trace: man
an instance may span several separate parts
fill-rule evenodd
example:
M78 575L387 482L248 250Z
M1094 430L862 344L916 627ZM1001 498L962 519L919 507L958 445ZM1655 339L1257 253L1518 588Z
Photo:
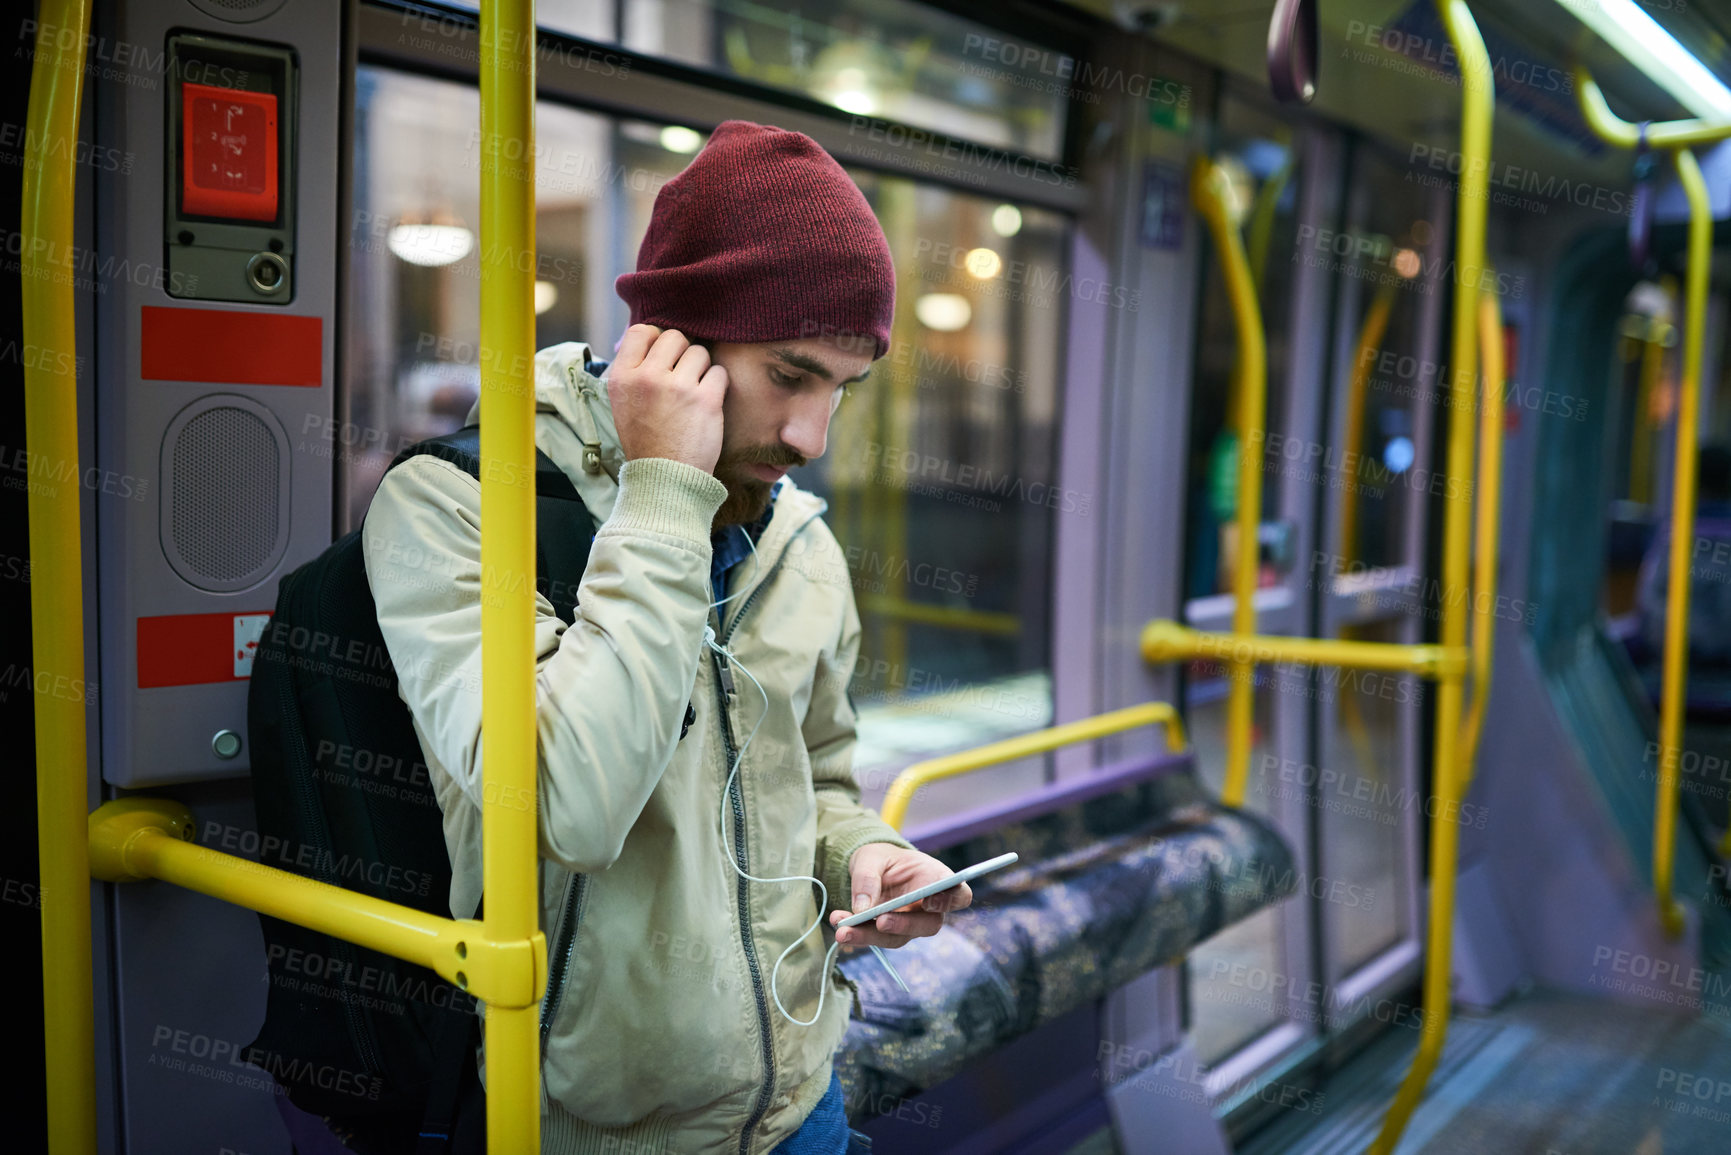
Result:
M536 356L536 444L568 474L599 525L569 629L537 599L538 786L543 915L551 973L543 1002L544 1152L843 1152L851 1143L831 1059L848 1023L851 984L827 962L829 944L895 946L939 930L944 913L972 901L966 884L858 928L833 928L846 915L951 873L861 806L851 767L856 718L847 694L861 633L842 552L820 516L825 504L781 475L825 452L829 421L845 387L887 351L895 280L887 243L865 199L834 160L805 135L731 120L658 196L635 272L617 280L632 321L602 382L585 372L585 345L559 345ZM480 673L480 484L449 462L423 455L387 473L364 522L363 545L379 620L439 798L453 870L451 912L472 917L481 891L480 698L468 688ZM426 558L412 572L388 558Z

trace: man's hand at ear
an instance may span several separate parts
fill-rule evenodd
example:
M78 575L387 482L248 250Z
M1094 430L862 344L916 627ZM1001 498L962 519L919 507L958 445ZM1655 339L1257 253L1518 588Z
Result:
M853 909L831 912L831 924L927 884L949 877L954 871L933 856L889 843L865 843L856 849L849 860L853 894ZM913 938L935 935L942 925L944 913L969 907L973 892L966 882L918 901L906 909L889 912L868 923L835 930L836 941L848 946L901 947Z

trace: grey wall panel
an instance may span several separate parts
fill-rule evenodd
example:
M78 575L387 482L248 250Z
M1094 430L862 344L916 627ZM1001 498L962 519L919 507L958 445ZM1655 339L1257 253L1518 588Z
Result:
M212 736L224 728L244 734L246 679L220 667L229 639L174 626L146 653L199 651L217 673L195 684L140 689L139 620L177 615L269 614L278 577L330 543L331 461L297 447L305 429L324 429L332 409L339 230L340 6L338 0L304 0L257 19L269 5L236 5L242 24L213 19L187 4L124 3L99 14L98 35L125 48L126 72L98 83L98 145L127 160L126 170L97 173L98 365L96 432L98 463L143 499L111 502L98 527L102 667L111 692L102 695L103 774L111 784L138 787L246 774L249 752L224 760L212 748ZM283 304L236 304L188 298L186 276L166 269L167 98L177 79L168 70L167 38L184 32L293 50L297 61L297 100L279 110L279 121L293 117L298 154L280 175L294 214L293 299ZM317 385L249 385L242 380L186 381L143 378L144 310L190 308L317 320ZM248 453L223 461L205 452L177 454L165 440L177 415L219 393L269 412L287 453ZM226 555L262 532L274 539L237 568ZM216 570L202 569L176 553L200 556ZM245 488L256 489L257 501L240 497Z
M128 1155L219 1155L225 1151L257 1155L289 1155L288 1134L276 1108L274 1082L266 1071L248 1061L248 1047L262 1022L267 988L262 932L255 913L161 882L116 886L115 934L119 1033L116 1043L124 1080L122 1147ZM187 789L203 840L222 849L222 832L253 829L252 804L239 782Z
M338 283L341 98L341 0L232 0L202 8L186 0L98 4L93 27L104 61L88 88L95 156L116 161L93 165L88 268L93 368L80 412L89 425L86 462L130 491L88 492L86 556L90 582L91 677L103 685L92 726L91 805L122 787L147 787L190 804L204 834L253 830L247 751L226 762L212 752L211 737L220 728L245 732L246 679L139 689L138 619L174 615L266 614L273 608L277 578L330 544L331 460L299 448L306 429L326 429L333 405ZM290 1149L271 1078L242 1054L262 1020L266 986L262 938L256 914L161 883L98 885L94 894L99 1147L103 1152L286 1155ZM239 305L174 296L165 250L167 38L183 32L291 48L300 81L294 115L301 145L292 170L294 297L283 305ZM279 430L279 538L251 579L202 588L177 570L164 546L163 496L173 480L163 447L178 414L221 395ZM299 386L143 379L140 316L145 308L196 308L317 319L317 383ZM181 532L206 531L209 544L225 549L262 530L222 524L216 513L233 494L209 493L210 525L198 501L184 509ZM192 635L170 635L171 643L190 645Z

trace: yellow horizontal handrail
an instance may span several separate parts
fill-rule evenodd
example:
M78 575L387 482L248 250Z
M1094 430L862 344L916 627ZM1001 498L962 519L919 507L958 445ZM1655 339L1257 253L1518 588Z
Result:
M1187 745L1182 721L1175 709L1168 703L1154 701L1043 729L969 750L917 763L904 769L891 784L879 813L886 823L899 830L915 792L929 783L1027 756L1153 724L1165 725L1168 750L1180 753Z
M482 921L443 918L192 843L193 817L180 802L134 796L106 803L88 816L92 876L108 883L157 879L430 968L471 995L497 1007L534 1007L538 1002L546 968L545 936L537 930L532 938L511 942L490 941Z
M1633 150L1641 142L1639 125L1620 118L1609 108L1602 91L1585 65L1578 62L1572 68L1578 106L1589 127L1602 139L1609 143ZM1648 123L1646 131L1647 144L1653 148L1674 149L1718 142L1731 136L1731 122L1691 119Z
M1010 612L978 610L922 603L886 594L861 594L858 599L858 609L863 613L870 613L905 621L979 633L1010 636L1020 634L1022 627L1021 616Z
M1457 676L1467 669L1468 649L1430 644L1406 644L1197 631L1168 619L1157 619L1145 625L1139 643L1144 660L1153 663L1199 658L1254 665L1274 663L1366 669L1409 673L1432 679Z

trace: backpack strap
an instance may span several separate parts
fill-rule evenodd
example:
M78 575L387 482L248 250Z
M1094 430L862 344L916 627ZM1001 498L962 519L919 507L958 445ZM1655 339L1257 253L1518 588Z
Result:
M569 627L574 621L577 591L596 529L592 516L566 473L537 447L536 454L536 556L537 588L552 604L557 615ZM444 1155L450 1148L463 1079L469 1068L469 1057L477 1041L480 1022L476 1015L452 1013L444 1018L434 1043L433 1079L429 1089L427 1110L417 1140L416 1155ZM398 454L386 471L416 455L431 455L447 460L478 480L481 472L480 425L469 425L449 434L413 444ZM597 377L606 370L608 362L588 360L586 370Z
M465 1077L471 1069L471 1053L478 1040L480 1020L476 1015L452 1008L440 1021L438 1034L434 1042L433 1076L428 1088L427 1110L422 1122L415 1147L415 1155L446 1155L450 1150Z
M536 450L536 556L537 588L553 605L556 615L568 626L574 622L577 588L586 565L595 530L592 516L566 473L542 451ZM445 459L479 480L481 471L480 426L471 424L449 434L419 442L400 451L386 471L417 455L430 455Z

